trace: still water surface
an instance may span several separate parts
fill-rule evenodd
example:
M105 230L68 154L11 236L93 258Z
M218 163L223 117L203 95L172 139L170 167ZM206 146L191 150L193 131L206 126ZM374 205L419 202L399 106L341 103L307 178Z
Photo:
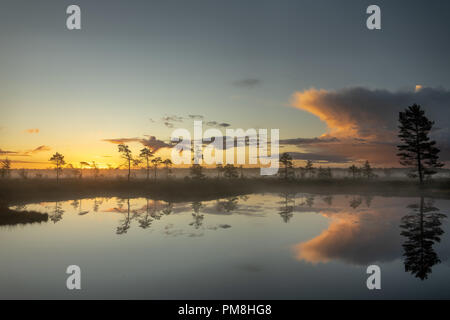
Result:
M421 198L369 197L350 195L285 194L261 194L197 202L171 203L142 198L130 199L108 198L80 199L69 201L36 203L9 208L18 211L36 211L49 214L39 222L15 223L0 223L0 298L64 298L214 299L311 299L450 298L450 250L449 225L446 215L450 206L450 200ZM80 266L82 275L81 290L66 290L66 267L73 264ZM366 286L366 267L374 263L381 267L381 290L368 290Z

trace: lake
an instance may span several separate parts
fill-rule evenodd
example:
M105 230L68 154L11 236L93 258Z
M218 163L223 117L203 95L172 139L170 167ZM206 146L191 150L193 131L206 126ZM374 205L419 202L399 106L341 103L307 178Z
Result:
M393 197L346 195L318 195L302 193L266 193L204 201L172 203L149 199L91 198L57 202L43 202L9 207L19 219L6 220L0 214L0 298L59 298L66 299L95 298L114 299L118 298L153 299L373 299L450 298L450 246L448 214L450 200L415 197ZM81 290L67 290L66 285L66 267L77 264L81 269ZM367 266L374 264L381 267L381 290L367 290ZM43 213L36 218L25 218L32 211Z

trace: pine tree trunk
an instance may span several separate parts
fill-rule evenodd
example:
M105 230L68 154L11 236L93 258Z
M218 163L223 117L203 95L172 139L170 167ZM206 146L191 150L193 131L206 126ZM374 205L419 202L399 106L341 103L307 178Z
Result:
M419 131L417 123L415 124L416 132L416 143L417 161L418 169L419 179L421 186L423 183L423 170L421 162L421 154L419 138Z
M131 169L131 160L128 160L128 181L130 181Z

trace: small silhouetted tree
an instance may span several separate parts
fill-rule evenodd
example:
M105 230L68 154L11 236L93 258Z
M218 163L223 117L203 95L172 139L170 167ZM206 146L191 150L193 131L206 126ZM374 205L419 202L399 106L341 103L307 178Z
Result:
M8 178L10 175L11 165L11 161L7 158L3 160L0 160L0 167L1 165L0 172L0 176L3 178Z
M238 178L239 176L238 172L237 167L236 167L232 164L226 164L228 165L224 166L224 177L228 178L229 179Z
M415 104L405 109L405 111L399 113L399 137L403 144L397 146L399 153L397 154L400 158L400 164L411 167L412 171L409 175L414 178L418 177L421 184L423 183L425 177L429 177L437 172L436 169L440 168L444 165L438 161L438 155L440 151L436 146L436 142L429 139L429 134L435 122L429 120L426 116L420 105Z
M369 161L366 160L366 161L361 169L361 173L363 176L364 177L368 179L374 178L376 176L373 172L373 170L369 162Z
M82 179L82 173L83 167L87 167L91 165L87 162L82 161L81 163L80 161L80 173L79 178Z
M315 169L313 166L313 164L312 160L307 160L307 162L304 169L305 169L306 173L308 174L310 178L314 177Z
M93 169L94 175L94 179L97 179L99 175L99 169L96 163L94 162L96 161L92 161L91 168Z
M151 162L153 166L154 172L154 178L156 181L157 175L157 170L158 166L162 163L162 159L159 157L157 157L153 159L152 158Z
M130 181L131 172L131 168L133 160L132 153L128 146L124 144L119 144L118 147L119 153L120 153L122 158L125 159L128 169L128 173L127 180Z
M332 178L331 168L325 168L319 167L318 172L318 178L323 179L328 179Z
M150 168L150 157L151 159L154 155L154 153L148 148L144 148L140 150L140 157L145 161L146 167L146 179L149 180Z
M304 179L306 175L306 169L303 167L299 167L299 177L302 179Z
M217 175L217 176L219 179L221 175L224 171L224 168L222 164L223 163L220 163L216 165Z
M195 164L194 162L190 168L190 174L192 178L192 179L199 180L204 179L205 177L205 175L203 173L203 167L199 164Z
M280 157L279 161L284 167L284 179L288 179L289 171L290 170L292 169L293 165L292 156L288 153L283 153Z
M353 177L351 178L356 179L360 174L360 169L356 166L354 164L352 165L348 168L349 174Z
M48 160L54 163L56 172L56 176L57 184L59 181L59 176L62 171L62 166L66 164L65 163L64 156L61 154L57 152Z
M169 178L169 175L171 171L170 168L172 165L172 161L169 159L165 159L162 163L164 164L166 173L166 178Z

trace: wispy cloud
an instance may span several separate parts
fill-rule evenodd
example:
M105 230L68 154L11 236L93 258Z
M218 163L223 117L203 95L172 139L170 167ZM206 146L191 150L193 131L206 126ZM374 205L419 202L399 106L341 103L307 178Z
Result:
M50 147L45 145L42 145L32 150L28 151L29 153L33 154L41 152L50 151L51 149Z
M206 122L206 125L211 127L224 128L228 127L231 125L228 123L220 123L216 121L210 121Z
M190 114L192 115L188 115L189 118L195 120L200 120L204 119L204 116L202 115L194 115Z
M25 131L26 133L35 134L39 133L41 131L37 128L29 128L31 129L26 129Z
M27 150L23 151L13 151L0 149L0 154L8 155L13 156L19 156L17 157L26 156L30 156L41 152L50 151L51 149L50 147L45 145L41 145L34 149Z
M305 145L318 144L329 143L340 142L338 141L340 140L335 137L331 137L323 136L325 137L304 138L300 138L282 139L279 141L280 145L294 145L298 146Z
M163 148L168 148L172 147L172 145L156 138L155 136L151 136L147 135L146 138L120 138L108 139L104 139L101 141L109 142L115 144L123 144L132 142L136 142L141 144L149 148L153 151L155 152Z
M0 154L7 155L14 155L18 153L19 152L8 150L4 150L0 148Z
M334 154L323 153L299 152L288 152L292 157L295 160L309 160L319 162L341 163L347 163L352 162L352 158L349 157L344 155Z
M184 118L180 116L174 115L170 115L168 116L164 116L162 119L163 122L165 126L169 128L173 128L174 126L174 122L179 123L183 122L184 120Z
M253 78L245 78L247 79L243 79L235 81L233 83L234 86L244 88L254 88L261 85L262 83L263 82L259 79Z

